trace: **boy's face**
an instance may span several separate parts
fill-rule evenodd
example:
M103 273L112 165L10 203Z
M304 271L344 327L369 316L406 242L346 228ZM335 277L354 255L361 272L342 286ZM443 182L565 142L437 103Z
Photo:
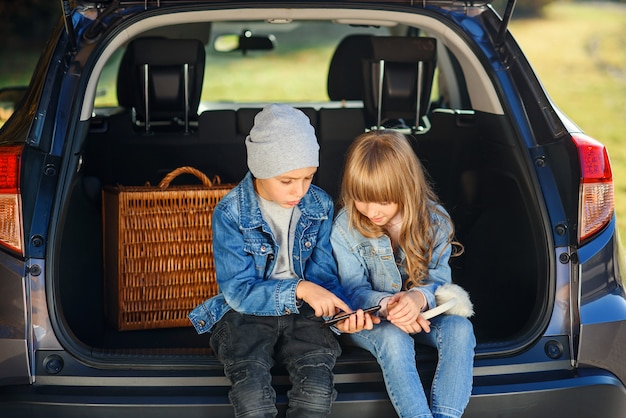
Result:
M311 184L313 177L317 170L315 166L289 171L278 176L266 179L255 179L255 187L256 191L262 198L276 203L284 208L291 208L297 205L302 197L306 194Z

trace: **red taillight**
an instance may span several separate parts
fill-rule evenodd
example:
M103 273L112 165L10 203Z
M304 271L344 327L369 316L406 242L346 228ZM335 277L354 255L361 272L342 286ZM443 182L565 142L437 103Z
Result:
M20 163L23 146L9 146L7 147L0 147L0 244L23 255L22 235L23 237L21 198L19 187L19 183Z
M614 188L609 157L605 146L592 138L582 134L574 134L572 138L578 149L581 174L579 214L579 242L585 240L608 224L614 214Z

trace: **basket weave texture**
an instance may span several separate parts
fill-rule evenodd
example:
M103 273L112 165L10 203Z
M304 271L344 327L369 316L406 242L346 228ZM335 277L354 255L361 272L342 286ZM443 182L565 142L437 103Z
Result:
M212 181L197 169L190 167L180 167L167 175L158 186L117 186L104 189L103 194L105 267L106 287L106 315L110 323L119 330L134 330L191 326L186 314L197 305L217 293L213 253L211 220L214 208L221 198L229 192L234 185L221 183L217 177ZM169 186L171 181L178 176L185 173L192 174L201 179L203 185Z

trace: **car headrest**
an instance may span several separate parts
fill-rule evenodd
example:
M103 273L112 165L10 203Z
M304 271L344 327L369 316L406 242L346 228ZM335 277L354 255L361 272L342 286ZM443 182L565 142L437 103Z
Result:
M205 64L205 52L203 43L195 39L139 38L129 43L120 64L117 87L118 101L121 106L134 109L138 120L147 124L159 121L164 121L197 119L197 114L202 88Z
M371 37L372 52L371 58L364 68L365 87L364 92L364 104L368 118L368 123L372 123L379 127L383 126L387 120L402 119L414 129L418 126L428 111L436 63L436 39L427 37Z
M328 73L327 90L330 100L338 101L345 100L363 100L363 64L365 59L369 59L372 55L372 35L355 34L345 37L338 45L331 60Z

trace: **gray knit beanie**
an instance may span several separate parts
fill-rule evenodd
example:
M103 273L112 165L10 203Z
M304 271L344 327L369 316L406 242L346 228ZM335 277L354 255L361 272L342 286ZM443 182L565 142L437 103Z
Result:
M280 104L272 104L265 107L255 116L254 125L246 139L247 157L249 170L256 178L263 179L271 178L296 169L319 166L319 147L314 129L309 119L303 112L288 105Z

